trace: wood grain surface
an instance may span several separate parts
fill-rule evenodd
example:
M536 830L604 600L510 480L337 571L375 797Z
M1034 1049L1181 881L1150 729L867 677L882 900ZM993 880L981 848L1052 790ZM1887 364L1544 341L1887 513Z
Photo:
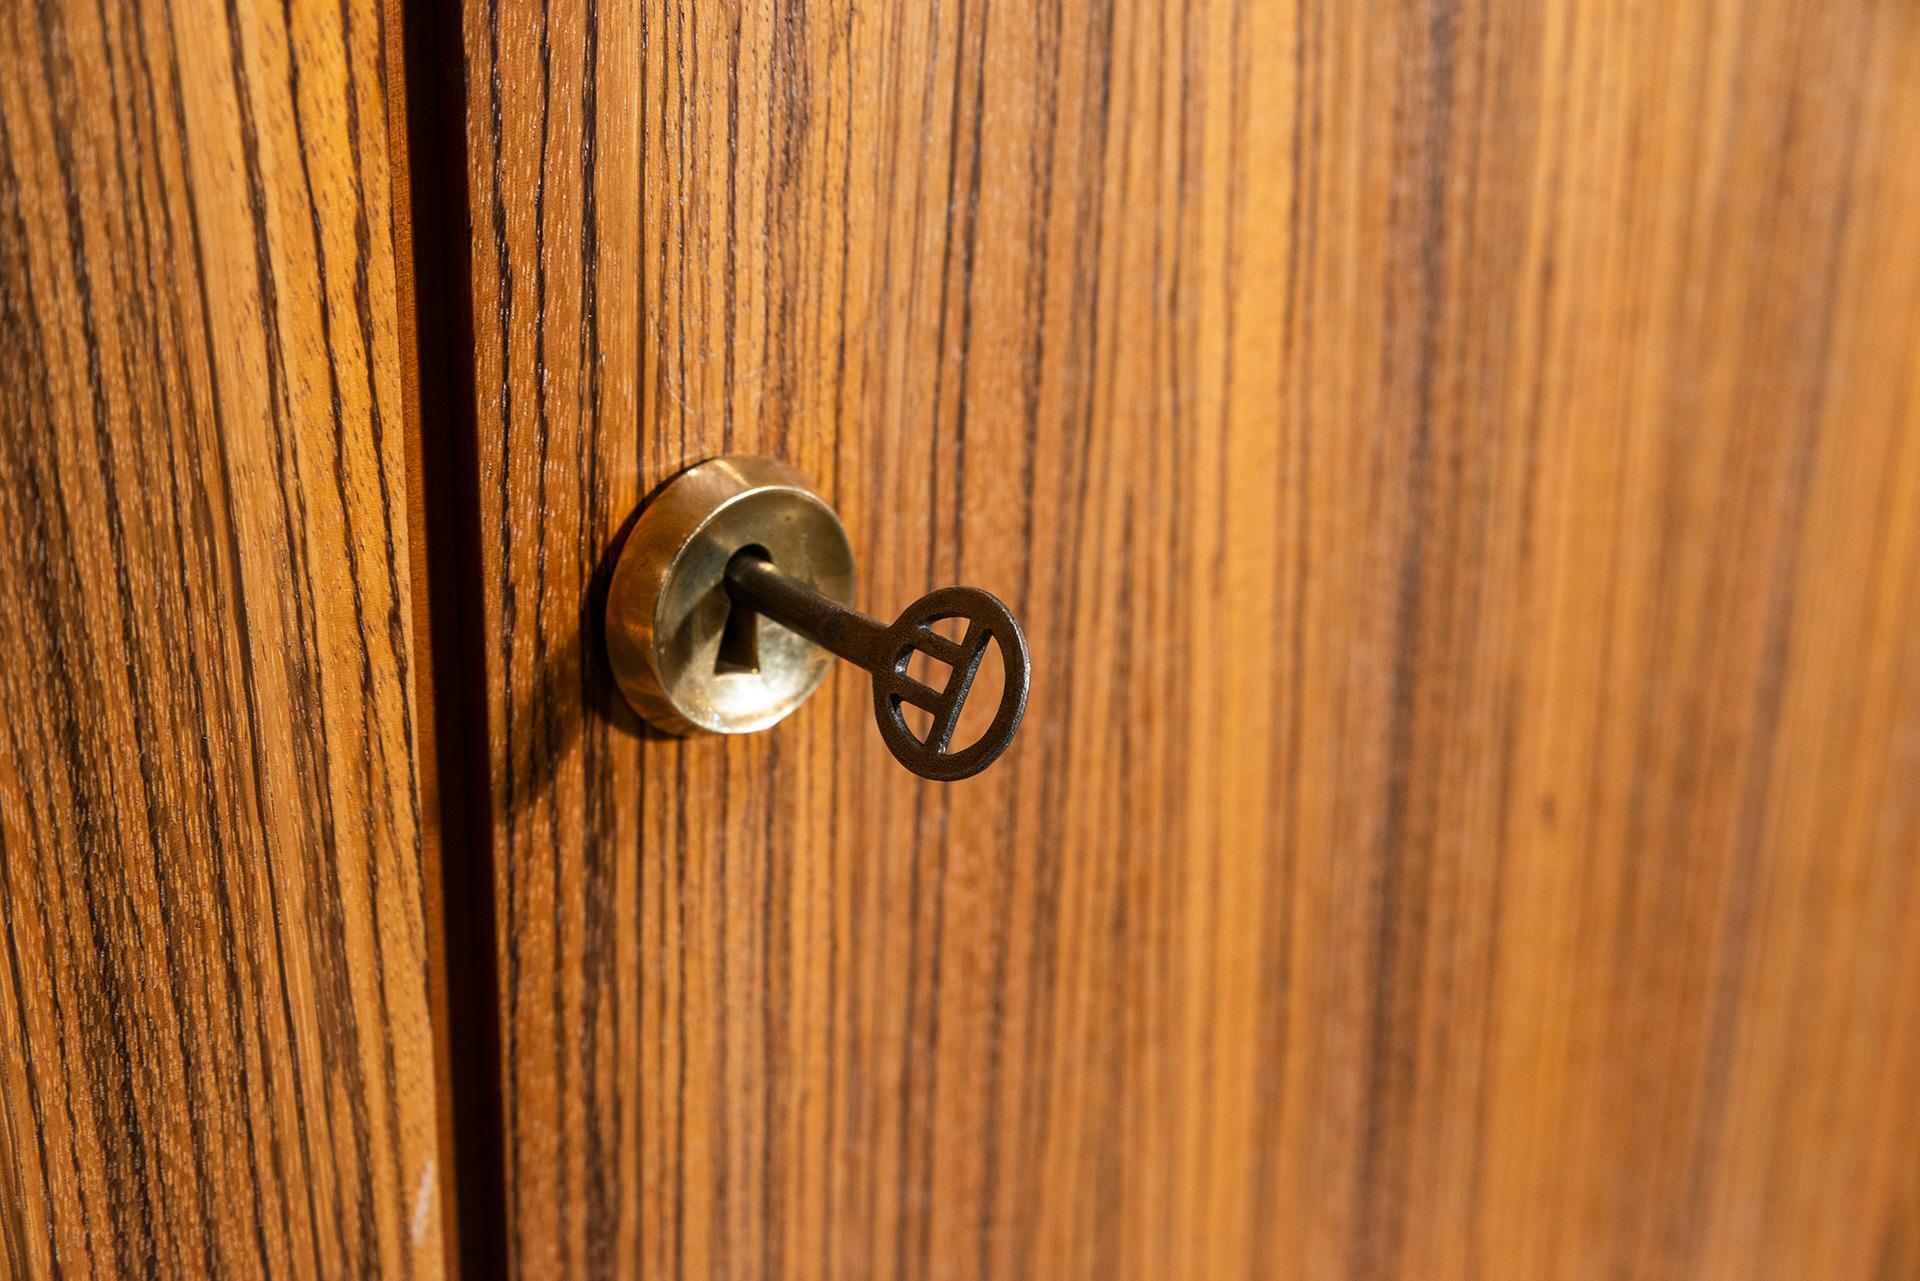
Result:
M479 1250L526 1276L682 1278L1897 1277L1920 1272L1920 17L1904 0L1472 1L1357 5L1150 0L906 3L691 0L466 0L462 22L476 418L474 698L488 786L476 805L494 892L503 1214L478 1225ZM649 737L617 706L596 637L607 556L640 497L688 462L730 451L774 454L811 474L853 531L866 603L886 617L930 585L967 580L1003 594L1026 622L1036 663L1026 729L1003 762L964 785L921 784L887 757L861 679L844 674L776 731L736 740Z
M413 657L383 26L379 10L321 0L266 6L171 0L127 6L49 1L6 5L0 15L0 685L7 711L0 761L0 897L6 914L0 980L0 1257L15 1276L439 1276L443 1243L420 814L409 669Z

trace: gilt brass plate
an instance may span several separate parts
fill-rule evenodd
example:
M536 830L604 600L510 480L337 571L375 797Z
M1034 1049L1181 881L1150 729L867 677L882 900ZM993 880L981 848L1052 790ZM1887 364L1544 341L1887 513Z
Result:
M765 457L729 456L701 463L676 476L642 509L619 556L609 588L605 627L610 666L623 696L649 723L671 733L746 733L766 728L790 714L818 688L835 660L831 654L770 619L748 613L728 623L736 608L725 586L725 568L737 551L757 547L776 567L839 602L851 604L856 586L852 549L840 519L795 470Z

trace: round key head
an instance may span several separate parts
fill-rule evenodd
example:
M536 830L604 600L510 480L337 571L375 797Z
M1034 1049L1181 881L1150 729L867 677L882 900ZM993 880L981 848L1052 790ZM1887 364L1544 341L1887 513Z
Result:
M1001 755L1010 743L1023 717L1029 689L1030 660L1024 634L1008 608L999 599L978 588L956 586L935 590L912 603L886 631L891 660L873 675L874 708L881 734L897 760L918 775L950 782L977 774ZM998 643L1005 675L1000 701L991 724L978 740L956 751L950 750L952 737L989 643ZM908 665L916 649L949 668L944 687L936 690L907 675ZM929 713L933 721L924 739L907 726L902 704L911 704ZM932 623L961 618L968 624L963 639L955 641L932 630Z

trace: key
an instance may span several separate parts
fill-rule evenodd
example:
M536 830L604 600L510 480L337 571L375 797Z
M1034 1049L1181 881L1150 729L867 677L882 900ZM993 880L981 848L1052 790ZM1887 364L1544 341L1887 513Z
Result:
M905 767L925 778L949 782L978 774L1005 752L1022 721L1029 691L1030 659L1023 631L1007 607L989 592L961 585L936 589L915 601L889 626L827 597L748 550L729 560L724 580L732 598L870 673L876 721L889 750ZM1005 677L1000 701L990 726L976 742L952 751L952 738L989 643L999 645ZM950 669L945 685L937 690L906 674L914 651L924 653ZM929 713L933 722L923 738L907 726L902 709L908 703ZM966 620L965 637L957 642L931 629L933 623L952 619Z

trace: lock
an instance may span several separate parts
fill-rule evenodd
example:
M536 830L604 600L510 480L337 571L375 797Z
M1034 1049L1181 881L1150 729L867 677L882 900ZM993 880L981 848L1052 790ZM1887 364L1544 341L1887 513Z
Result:
M787 629L762 627L750 611L737 610L725 584L728 561L742 549L755 549L810 588L842 604L852 601L856 580L851 544L838 516L795 471L772 459L735 455L698 464L672 479L645 507L628 535L609 585L605 626L608 656L617 685L630 704L651 724L670 733L747 733L769 728L800 706L826 678L834 663L829 653Z
M921 776L949 781L977 774L1007 749L1023 717L1030 682L1030 659L1023 631L1007 607L989 593L973 587L944 587L919 598L890 626L853 609L856 577L850 540L836 513L794 470L770 458L730 455L701 463L677 475L643 508L622 548L609 587L605 624L609 663L624 698L650 723L671 733L748 733L768 728L793 712L822 684L838 655L870 673L876 722L894 757ZM998 645L1005 678L991 725L976 741L956 749L951 741L988 646ZM948 670L938 690L907 672L914 653L926 654ZM910 729L903 709L911 704L928 714L925 733ZM935 630L933 625L953 618L967 623L958 641Z

